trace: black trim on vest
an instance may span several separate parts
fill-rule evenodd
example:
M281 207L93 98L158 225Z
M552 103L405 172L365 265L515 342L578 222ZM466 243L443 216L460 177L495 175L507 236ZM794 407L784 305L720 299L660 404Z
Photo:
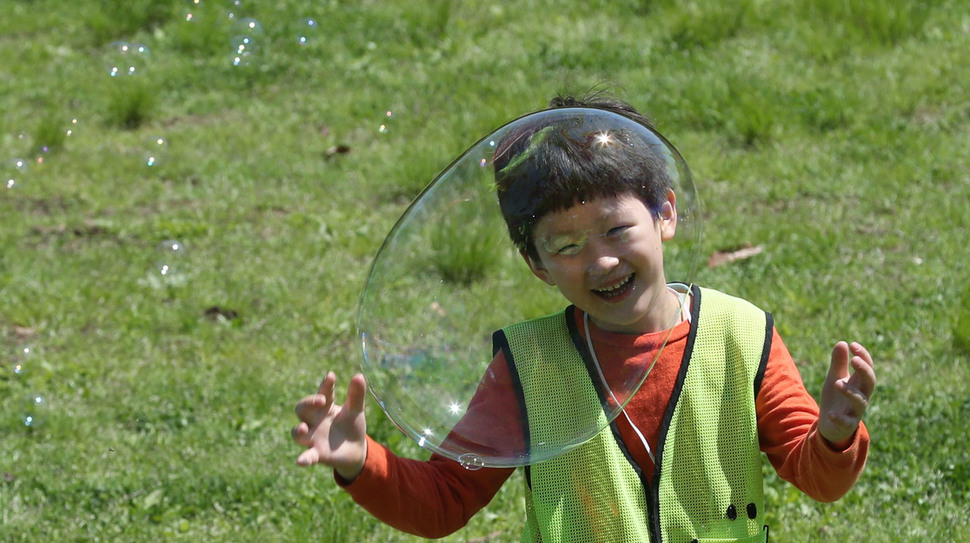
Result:
M643 485L645 490L648 490L648 482L645 477L641 466L636 462L623 439L615 419L610 424L610 426L612 433L617 445L632 468L637 474Z
M652 509L650 505L651 498L650 497L651 493L649 481L641 466L636 462L622 437L615 419L609 424L615 441L628 463L636 473L644 490L644 496L646 497L647 507L643 512L646 517L646 522L648 526L652 525L650 521L652 513Z
M566 320L568 329L574 345L584 362L595 390L604 409L612 408L607 399L607 393L603 385L600 381L599 374L588 348L587 340L580 334L576 322L577 317L576 313L577 307L570 305L566 311ZM634 459L622 437L614 419L609 425L616 444L637 475L644 489L644 493L647 498L647 508L644 512L648 525L650 525L652 510L650 503L650 492L649 483L641 467Z
M523 441L525 450L528 451L531 445L529 422L524 395L524 392L507 337L503 330L498 330L492 334L493 359L501 349L504 356L519 405L521 411L520 418L523 424ZM531 473L526 465L525 475L528 486L531 490Z
M773 316L766 312L766 328L764 346L757 372L754 379L754 398L758 397L765 372L768 359L769 359L772 344L773 332Z
M647 495L650 522L651 542L661 542L661 533L659 503L659 485L661 476L664 448L673 415L683 389L698 329L701 298L701 292L698 286L692 284L691 289L692 300L691 315L691 323L679 372L668 404L661 423L654 468L653 480Z
M607 394L602 383L600 383L599 373L588 349L586 341L580 333L576 324L576 313L577 309L574 305L570 305L566 309L564 313L566 320L567 329L572 340L574 347L580 355L586 367L591 382L596 392L600 402L600 405L605 407L609 405L607 401Z

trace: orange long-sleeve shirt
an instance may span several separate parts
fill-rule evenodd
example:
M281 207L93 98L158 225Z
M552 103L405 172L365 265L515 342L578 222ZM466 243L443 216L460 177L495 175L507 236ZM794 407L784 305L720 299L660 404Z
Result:
M510 468L486 468L471 472L450 459L434 454L427 462L399 457L368 437L368 452L363 472L350 483L335 477L359 505L385 523L402 531L429 538L443 537L463 527L474 514L487 505L515 470ZM861 423L852 442L845 450L834 450L818 432L819 406L807 391L791 356L778 333L774 329L770 352L756 405L760 446L779 475L818 501L835 501L849 491L863 470L868 452L869 434ZM657 451L661 422L672 393L681 364L690 323L685 321L674 328L649 375L626 408L627 413L643 434L652 450ZM611 333L592 327L590 331L600 363L605 367L618 367L629 363L650 364L655 356L656 336ZM621 415L615 422L630 453L646 473L653 472L653 463L629 422ZM500 351L491 366L498 371L507 366ZM582 331L582 311L575 312L578 330Z

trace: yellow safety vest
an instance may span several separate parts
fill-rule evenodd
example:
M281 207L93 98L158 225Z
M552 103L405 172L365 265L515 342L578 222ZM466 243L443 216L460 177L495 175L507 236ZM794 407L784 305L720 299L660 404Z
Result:
M529 426L524 437L531 443L559 442L590 424L589 416L598 417L604 430L585 443L557 457L527 467L527 522L521 541L564 542L767 542L760 453L754 400L769 356L772 318L746 301L712 290L693 287L692 327L688 336L684 359L662 424L653 477L649 482L622 442L615 424L607 425L602 405L606 395L584 341L575 326L574 307L550 316L512 325L495 334L495 350L503 349L520 386Z

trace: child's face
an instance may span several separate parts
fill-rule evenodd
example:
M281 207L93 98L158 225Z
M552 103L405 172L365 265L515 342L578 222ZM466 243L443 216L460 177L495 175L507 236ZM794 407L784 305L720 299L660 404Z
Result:
M676 211L674 194L671 190L657 218L638 197L628 194L575 204L566 210L548 214L539 219L532 235L539 261L534 261L523 254L533 273L548 284L556 286L570 302L588 313L594 324L605 330L627 333L642 333L661 330L669 327L678 307L676 298L667 290L663 267L662 242L672 238L676 228Z

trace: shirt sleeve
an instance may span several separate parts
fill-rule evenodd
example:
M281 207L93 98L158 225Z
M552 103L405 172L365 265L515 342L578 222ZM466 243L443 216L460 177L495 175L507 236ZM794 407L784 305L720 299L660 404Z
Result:
M472 516L489 503L504 483L515 472L514 468L485 468L470 471L452 459L434 454L428 461L422 461L400 457L368 436L367 456L363 470L352 482L343 480L335 473L337 484L345 489L358 504L379 520L401 531L427 538L439 538L450 534L465 526ZM481 386L472 402L483 409L496 408L500 412L484 415L501 420L502 412L515 408L516 403L506 398L507 386ZM499 351L490 366L489 376L490 382L505 383L508 379L508 370L504 355ZM507 425L495 425L497 435L509 429ZM504 437L505 441L517 442L513 437L516 433Z
M835 450L818 431L819 408L814 398L807 391L793 359L778 333L775 329L762 385L756 400L756 405L761 448L781 478L791 483L813 499L824 502L831 502L839 499L851 489L864 469L869 445L869 434L864 424L860 423L851 444L843 450Z
M490 501L513 472L515 468L485 468L473 471L465 469L459 463L435 454L427 462L400 457L379 443L368 437L368 451L363 471L351 482L345 481L335 473L336 482L349 493L356 503L378 519L396 529L425 538L440 538L455 532L466 525L469 519Z

